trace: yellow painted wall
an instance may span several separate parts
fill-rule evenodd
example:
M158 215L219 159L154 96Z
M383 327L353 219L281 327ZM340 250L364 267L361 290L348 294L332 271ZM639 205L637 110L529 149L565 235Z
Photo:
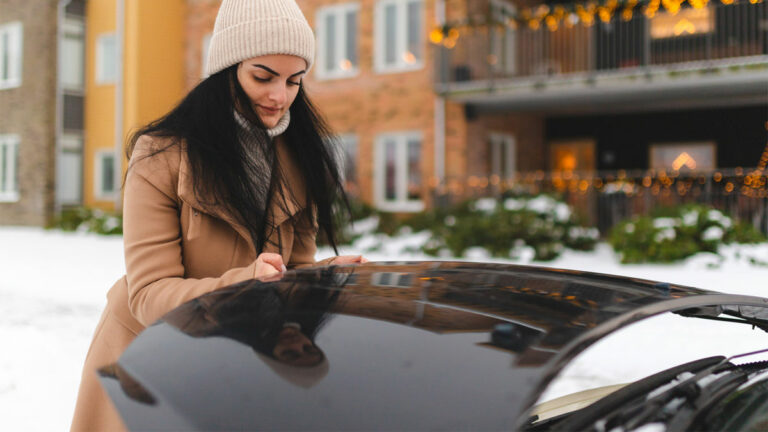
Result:
M83 168L84 205L109 210L114 208L113 202L96 200L94 191L95 175L95 155L98 150L114 148L115 140L114 130L115 124L115 84L96 84L96 42L99 35L116 31L116 0L87 0L86 23L85 118L85 142Z
M184 65L186 0L126 0L124 108L124 130L126 134L165 114L178 103L184 94L185 63Z
M124 0L123 81L122 127L123 143L133 131L168 112L184 95L184 70L186 0ZM98 85L95 81L95 69L96 39L99 34L109 31L115 31L117 0L88 0L87 13L86 131L86 145L84 165L84 205L113 211L117 206L114 201L100 201L94 197L95 167L95 155L98 150L115 148L115 85ZM124 160L123 170L128 166Z

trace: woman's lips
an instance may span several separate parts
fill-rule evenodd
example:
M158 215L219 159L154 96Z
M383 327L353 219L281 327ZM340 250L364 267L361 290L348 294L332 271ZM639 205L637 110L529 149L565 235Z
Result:
M260 108L264 111L269 114L278 114L281 110L278 108L271 108L259 105L259 109Z

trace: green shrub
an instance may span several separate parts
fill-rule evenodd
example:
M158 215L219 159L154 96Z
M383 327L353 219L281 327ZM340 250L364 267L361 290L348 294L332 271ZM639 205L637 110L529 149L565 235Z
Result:
M107 235L122 235L122 215L103 211L104 210L82 207L63 210L50 224L48 228L59 229L66 231L71 231L90 232Z
M708 252L717 253L719 245L730 243L756 243L765 241L765 236L749 224L735 222L718 210L699 204L690 204L676 207L658 209L650 216L637 217L616 225L609 234L609 242L620 255L623 263L660 262L671 262L680 260L700 252Z
M551 260L557 257L566 247L583 250L593 250L599 235L596 229L580 227L576 222L569 207L564 203L546 195L534 197L504 198L500 199L486 198L465 203L449 209L436 209L407 219L404 224L417 231L429 230L432 236L422 249L426 254L437 255L447 249L454 256L461 256L471 247L482 247L495 257L516 257L522 248L527 246L533 249L535 260Z

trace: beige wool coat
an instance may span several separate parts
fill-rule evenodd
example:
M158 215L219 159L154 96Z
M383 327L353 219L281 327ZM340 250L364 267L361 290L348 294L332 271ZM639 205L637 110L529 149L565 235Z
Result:
M169 145L171 141L143 136L138 140L131 159L124 187L124 245L126 273L107 293L108 303L97 326L86 358L71 431L119 431L125 428L117 412L100 385L96 372L98 368L115 362L130 342L146 327L177 306L202 294L255 277L257 253L246 228L221 209L204 207L195 197L186 154L178 143L153 156L145 157L155 150ZM268 213L276 228L266 244L264 252L282 253L283 260L289 268L314 263L316 227L309 225L305 217L303 181L279 136L275 141L279 163L285 180L283 187L284 194L295 198L283 206L273 205Z

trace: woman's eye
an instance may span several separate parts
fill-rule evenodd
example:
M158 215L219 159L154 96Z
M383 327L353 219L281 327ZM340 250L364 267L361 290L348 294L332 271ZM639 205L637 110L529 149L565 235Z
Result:
M262 78L255 76L254 75L254 79L259 82L268 82L269 80L269 78Z
M290 85L297 86L301 85L301 84L300 80L299 82L288 81L286 82Z

